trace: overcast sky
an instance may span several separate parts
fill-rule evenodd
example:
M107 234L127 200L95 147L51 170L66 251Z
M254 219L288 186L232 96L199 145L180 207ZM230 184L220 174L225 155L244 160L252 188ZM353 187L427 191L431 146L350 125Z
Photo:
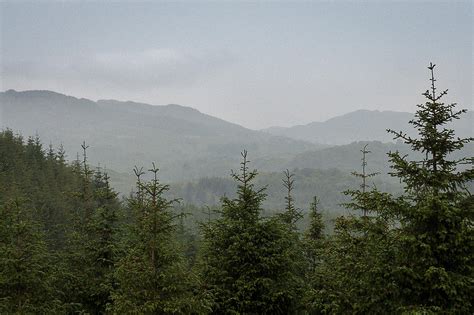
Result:
M174 103L194 107L205 113L256 129L277 125L285 126L320 121L358 109L414 111L417 103L424 102L421 94L428 86L427 63L436 62L440 88L450 88L447 101L458 102L462 107L472 109L473 91L473 16L472 1L390 2L385 1L279 2L179 2L78 2L1 3L0 90L46 89L84 98L131 100L156 104Z

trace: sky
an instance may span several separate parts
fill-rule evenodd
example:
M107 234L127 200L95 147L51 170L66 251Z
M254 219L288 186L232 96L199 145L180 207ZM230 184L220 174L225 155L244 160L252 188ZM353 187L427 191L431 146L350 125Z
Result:
M50 90L82 98L130 100L158 105L177 104L194 107L202 112L255 129L277 126L290 126L324 120L359 109L405 111L414 112L417 104L425 101L421 95L429 86L427 65L432 61L437 64L436 73L440 89L450 88L446 102L456 102L463 108L473 109L473 1L277 1L251 2L235 1L212 2L192 1L169 2L109 1L17 2L0 0L0 90Z

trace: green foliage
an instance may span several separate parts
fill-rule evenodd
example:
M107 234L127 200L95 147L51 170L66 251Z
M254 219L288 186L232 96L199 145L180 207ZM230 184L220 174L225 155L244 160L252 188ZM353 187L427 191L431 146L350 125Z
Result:
M474 168L468 168L460 171L459 166L466 163L473 165L474 157L450 160L450 153L461 149L474 138L459 139L455 137L454 130L447 128L446 124L460 117L466 110L454 111L455 104L446 105L439 100L447 94L447 90L437 94L433 72L435 65L430 64L431 78L431 90L424 93L427 103L419 105L414 120L409 122L419 131L419 138L412 138L401 132L391 131L395 136L411 146L413 150L424 154L425 158L419 161L411 161L397 152L390 153L393 171L393 175L399 177L405 184L405 194L402 199L404 206L396 206L394 213L400 221L400 252L397 258L399 264L396 272L399 284L403 288L402 293L403 304L408 308L426 306L440 312L459 313L459 312L472 313L474 308L470 298L474 295L474 232L473 227L474 217L472 206L466 205L469 195L465 189L466 183L474 179Z
M320 213L318 209L319 199L315 195L311 204L310 203L309 218L310 222L309 227L306 234L306 238L313 241L317 241L323 239L324 225L321 212Z
M389 153L391 175L403 184L403 191L397 192L395 186L375 178L372 190L367 180L376 174L367 172L367 143L362 150L362 173L353 172L354 179L337 170L296 169L293 174L286 170L282 191L280 174L269 173L257 178L257 172L249 169L246 150L242 154L240 173L232 173L233 182L209 177L193 184L175 185L175 191L198 204L175 206L177 200L170 198L169 186L159 182L157 169L154 164L146 180L142 169L134 168L137 177L136 190L122 203L111 186L107 171L90 169L86 153L88 146L82 143L83 157L68 165L64 149L44 148L38 136L24 139L8 130L0 132L0 313L11 314L49 313L126 314L286 314L303 313L326 314L474 314L474 198L471 194L474 180L473 158L462 157L462 150L474 138L458 139L450 127L465 111L455 111L455 104L446 105L440 101L448 92L436 93L434 67L431 63L431 89L425 92L426 103L420 105L411 123L420 136L416 138L409 133L390 131L398 142L395 146L404 150ZM341 203L355 214L336 218L334 233L327 236L318 198L309 199L316 192L322 197L323 209ZM310 202L309 220L305 234L299 232L303 215L299 207ZM219 210L202 212L204 203L214 204L217 195L224 195ZM192 229L197 220L201 223L201 235ZM262 183L268 183L268 188L256 189Z
M394 244L393 236L387 232L388 228L387 223L379 218L350 216L337 219L334 236L325 240L320 251L320 260L311 278L312 290L308 306L312 313L327 314L386 314L397 313L398 301L397 292L398 288L393 279L392 266L397 253Z
M57 299L57 293L54 288L55 283L56 271L52 265L53 260L49 254L44 235L39 226L32 218L32 213L30 209L25 207L24 203L19 199L15 199L0 205L0 313L5 314L46 313L60 311L61 304Z
M22 137L14 135L9 129L0 133L0 206L9 204L14 200L23 200L20 208L28 209L25 219L39 237L41 246L46 246L43 252L50 270L54 266L51 279L45 274L44 283L52 286L48 292L45 288L45 294L52 294L44 299L55 303L67 312L103 313L108 302L112 283L110 277L116 254L116 238L118 231L118 213L120 206L116 193L110 188L108 175L99 170L94 172L89 168L85 154L83 161L78 161L70 165L66 164L64 151L61 146L58 151L54 151L51 145L46 152L42 147L39 138L29 138L25 144ZM13 233L5 225L0 232ZM2 222L7 219L2 215ZM83 143L84 150L88 147ZM38 293L38 298L44 296Z
M300 210L295 206L294 202L294 198L292 194L294 187L294 174L287 170L284 172L285 178L281 181L283 181L283 185L287 191L285 198L285 211L280 214L280 218L286 223L287 223L290 228L295 231L297 227L296 224L303 216Z
M248 129L202 113L192 108L176 105L157 106L139 103L104 100L95 102L82 98L77 98L49 91L30 91L18 92L11 90L0 93L0 111L2 115L0 122L0 129L7 127L20 131L25 135L33 135L37 132L45 139L61 139L67 152L76 153L78 144L85 140L91 147L91 161L93 165L105 162L111 168L119 172L129 172L131 166L151 160L161 161L160 177L168 181L185 181L206 176L225 176L232 165L238 161L237 155L243 146L251 149L256 159L260 160L262 165L276 170L280 169L282 159L318 146L303 142L275 136L262 132ZM134 183L131 183L122 193L127 194Z
M297 182L297 188L292 190L293 204L304 216L296 222L300 231L305 229L309 226L308 206L312 201L314 195L321 196L319 203L324 222L328 231L332 230L333 219L347 211L340 205L350 201L349 197L341 194L341 191L357 188L360 181L346 172L337 169L325 170L303 169L296 169L291 171L293 180ZM231 198L236 198L237 185L232 179L212 178L204 178L197 181L184 184L170 184L170 196L182 198L184 203L203 207L207 205L214 208L219 205L219 197L224 196ZM262 201L262 216L269 216L278 212L282 207L282 198L287 195L287 190L282 185L281 171L273 173L260 173L255 179L255 186L265 186L266 199ZM380 190L388 191L396 194L403 191L399 183L395 181L388 182L379 178L374 178L374 182ZM190 209L194 217L199 221L205 220L198 209ZM352 160L358 161L357 157Z
M193 285L192 277L187 270L183 255L177 250L178 246L175 240L176 234L175 214L170 210L175 200L168 200L163 197L163 193L168 190L168 186L160 183L157 176L158 170L154 165L152 169L153 179L148 182L142 182L141 177L144 173L136 168L137 182L137 193L128 200L129 211L133 214L133 221L125 246L125 255L118 261L115 272L116 287L112 295L113 303L110 307L111 312L120 314L125 313L156 313L163 314L188 313L199 310L201 303L194 297L192 289Z
M277 218L261 218L261 204L265 197L264 188L256 190L252 181L257 177L257 171L249 171L246 151L244 151L240 174L232 173L232 177L238 182L237 196L235 199L223 198L219 218L203 226L204 247L202 261L202 275L205 289L213 298L212 313L217 314L227 313L232 314L247 313L270 314L287 314L295 311L298 307L300 297L298 289L299 284L292 255L292 237L288 237L287 233L291 230L287 223Z
M431 313L472 313L474 307L471 301L474 291L473 269L474 255L474 241L472 199L465 187L468 182L473 180L473 169L462 167L466 163L472 164L473 158L450 159L455 151L459 150L472 139L462 139L454 137L454 131L445 126L466 111L454 111L455 104L448 105L438 102L448 91L436 95L435 80L433 74L434 65L430 65L432 87L424 95L428 101L420 106L411 123L418 131L420 138L413 138L402 132L394 132L396 139L401 139L410 146L421 160L408 160L408 156L395 151L389 154L393 170L392 175L400 179L405 186L405 193L398 198L374 189L370 191L347 191L353 200L346 205L353 210L364 210L365 216L359 217L340 218L336 225L336 233L326 245L322 263L315 272L320 285L314 293L313 305L317 311L332 313L380 313L384 312Z
M79 189L71 195L76 206L71 225L68 232L68 243L63 256L66 263L63 267L67 272L64 290L67 294L64 300L69 312L77 311L97 314L104 313L107 306L111 301L110 295L113 288L113 277L114 265L117 259L118 251L117 245L119 230L118 224L120 205L117 198L117 194L110 188L108 175L99 169L94 172L88 167L86 151L88 147L83 143L82 147L84 151L82 162L76 161L74 165L76 174L80 179Z
M65 225L69 224L74 207L69 194L79 188L79 180L71 167L65 164L64 153L61 149L55 153L50 148L47 157L38 138L29 138L26 143L20 135L16 135L9 129L0 132L0 204L15 198L26 198L29 206L32 210L33 219L38 220L45 228L45 235L48 247L57 250L63 248L65 236Z
M319 199L314 195L313 201L310 205L309 216L309 225L304 235L302 243L302 247L307 266L307 268L304 275L308 283L310 288L305 295L305 304L312 304L313 295L312 291L316 286L320 285L319 280L315 278L315 271L321 262L322 252L323 247L325 244L325 239L324 230L325 226L322 220L322 215L318 209Z

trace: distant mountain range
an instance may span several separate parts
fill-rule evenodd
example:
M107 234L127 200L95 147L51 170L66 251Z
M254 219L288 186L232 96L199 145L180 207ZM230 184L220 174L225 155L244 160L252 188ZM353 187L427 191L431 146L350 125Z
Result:
M9 128L27 137L38 134L45 145L51 143L56 147L62 143L70 160L77 158L75 153L81 151L80 145L84 140L89 146L88 157L91 164L105 166L110 169L121 191L126 193L133 184L132 169L135 165L147 168L154 162L161 168L160 177L167 182L186 182L204 177L227 177L232 169L239 168L240 152L244 149L248 150L253 167L264 173L279 172L285 169L338 169L348 173L360 167L360 150L369 140L372 153L368 158L369 169L385 173L389 170L386 152L397 150L409 153L409 148L402 144L393 142L393 137L385 132L387 128L402 130L414 136L415 130L407 124L414 114L401 112L360 110L322 122L314 122L307 125L287 128L277 127L256 131L204 114L193 108L177 105L152 106L148 104L110 100L100 100L96 102L86 99L81 99L49 91L29 91L19 92L10 90L0 93L0 128ZM453 125L457 136L473 136L474 119L472 110ZM465 152L470 156L474 150L471 144Z
M63 144L70 159L76 159L76 153L81 151L80 145L84 140L89 147L89 159L92 164L106 166L120 172L130 173L134 165L149 167L153 161L162 169L161 176L166 180L180 181L205 176L221 176L229 174L229 169L238 167L242 150L247 149L256 166L271 168L281 160L309 150L317 149L318 145L249 129L202 113L195 109L178 105L153 106L148 104L110 100L101 100L96 102L86 99L81 99L49 91L28 91L20 92L9 90L0 94L0 128L9 128L27 137L38 134L44 143Z
M415 129L407 123L413 118L413 114L405 112L358 110L341 116L335 117L323 122L314 122L304 125L300 125L286 128L284 127L272 127L261 130L273 135L284 136L297 140L301 140L319 144L336 145L348 144L357 141L370 141L393 142L393 136L385 131L391 129L398 131L402 130L412 136L416 136ZM458 136L465 137L469 137L474 135L474 116L472 110L464 115L462 119L455 121L451 127L455 129Z

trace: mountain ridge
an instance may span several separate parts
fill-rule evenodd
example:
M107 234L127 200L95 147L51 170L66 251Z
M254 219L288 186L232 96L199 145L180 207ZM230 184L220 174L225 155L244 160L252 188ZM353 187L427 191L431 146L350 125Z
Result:
M343 115L337 116L321 122L316 121L303 125L297 125L289 127L271 127L260 130L270 134L288 137L297 140L301 140L319 144L336 145L344 145L359 141L370 141L393 142L393 136L385 131L386 129L399 130L406 130L410 136L416 136L415 131L408 123L414 116L414 113L393 111L367 110L362 109L347 113ZM474 115L472 111L468 111L463 118L452 123L450 126L458 131L461 137L469 137L473 135Z
M13 90L0 93L0 128L8 128L21 133L26 137L38 134L44 143L63 144L69 155L80 151L80 144L85 140L90 147L90 159L93 164L105 164L120 172L129 171L136 165L147 165L153 161L157 162L163 170L163 178L170 180L196 178L208 174L214 176L227 174L228 170L238 164L240 153L243 149L249 150L256 161L263 160L268 161L275 160L319 147L313 144L280 136L275 136L249 129L203 113L189 107L174 104L157 106L143 103L104 100L94 101L43 90L17 92Z
M154 160L162 170L162 179L174 182L212 176L227 176L229 171L239 165L240 152L245 149L249 151L253 166L263 172L271 172L294 167L326 168L332 165L346 170L353 166L352 162L344 160L344 156L353 152L357 157L359 141L377 141L382 143L395 144L392 136L386 132L387 128L407 131L409 135L414 135L414 129L407 124L414 114L405 112L358 110L320 122L274 130L256 131L203 113L191 107L174 104L154 105L130 101L104 100L94 101L45 90L21 91L8 90L0 93L0 128L8 128L21 133L26 137L38 134L45 144L63 144L70 157L81 151L80 144L85 140L90 147L90 162L95 165L101 164L122 173L129 173L134 166L148 165ZM472 136L473 111L469 111L466 119L454 126L458 137Z

